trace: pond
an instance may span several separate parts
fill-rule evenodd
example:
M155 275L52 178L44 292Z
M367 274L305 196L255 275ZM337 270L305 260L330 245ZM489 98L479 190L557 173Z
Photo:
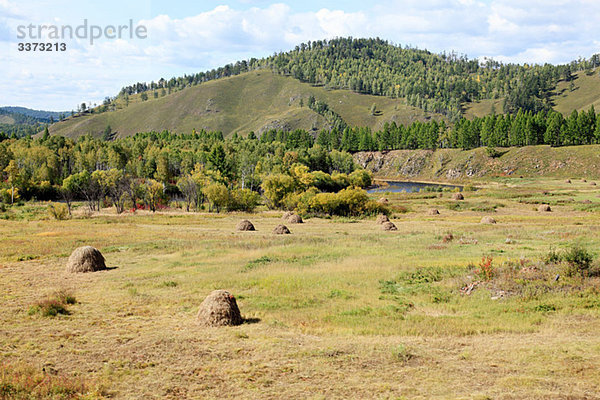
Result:
M457 189L462 192L463 187L458 185L453 185L433 183L402 181L380 181L375 183L375 186L367 190L368 193L383 193L387 192L394 193L400 192L409 193L424 191L438 192L445 191L454 191ZM381 182L385 182L382 186Z

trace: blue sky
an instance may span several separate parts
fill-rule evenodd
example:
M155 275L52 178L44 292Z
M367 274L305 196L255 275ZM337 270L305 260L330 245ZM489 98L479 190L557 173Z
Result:
M339 36L380 37L402 45L408 44L436 52L455 50L472 58L491 57L506 62L561 63L600 52L600 38L597 27L600 16L600 0L468 0L314 1L288 2L261 0L209 1L110 0L98 2L54 0L32 1L0 0L0 105L20 105L39 109L70 110L82 102L99 104L104 97L116 95L121 87L139 81L147 81L206 70L245 58L258 57L290 49L301 42ZM84 20L101 27L126 24L130 19L148 29L147 39L100 39L91 46L88 40L66 39L67 51L57 53L19 52L17 35L18 25L81 25Z

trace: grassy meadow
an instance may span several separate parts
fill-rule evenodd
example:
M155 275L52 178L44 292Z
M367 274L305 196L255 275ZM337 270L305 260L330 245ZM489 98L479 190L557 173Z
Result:
M292 235L272 235L271 230L281 222L281 212L264 210L253 214L215 214L172 211L116 215L111 208L91 217L77 209L72 220L58 221L47 218L44 203L32 203L8 209L0 224L0 398L120 398L218 398L547 399L600 399L600 278L565 274L566 263L548 261L549 253L563 254L575 243L596 257L591 267L597 268L600 255L600 189L584 181L501 178L482 184L479 191L465 193L465 201L453 201L450 193L384 194L395 211L391 218L399 231L383 232L373 218L306 218L304 224L288 224ZM238 327L206 328L195 324L199 304L213 289L226 289L235 295L246 323ZM65 263L72 249L87 244L101 249L111 270L86 274L66 274ZM57 291L74 297L57 316L46 316L35 306L56 296ZM242 217L252 220L257 232L236 232L235 226ZM492 257L490 277L481 276L483 257ZM553 212L537 212L538 204L550 204ZM482 216L492 216L498 224L480 224ZM437 208L441 215L427 215L430 208Z

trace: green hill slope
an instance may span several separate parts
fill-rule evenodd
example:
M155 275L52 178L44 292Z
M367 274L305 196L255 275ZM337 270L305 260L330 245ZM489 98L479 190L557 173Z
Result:
M69 118L50 127L50 133L72 137L88 134L100 137L108 125L121 137L144 131L161 131L165 129L177 132L190 132L194 129L221 131L227 136L237 132L245 134L272 128L318 130L329 126L324 118L307 107L308 97L312 95L318 100L324 101L351 126L367 126L379 130L385 122L392 121L405 124L415 121L441 117L407 105L400 99L393 99L381 96L363 95L343 90L328 90L265 70L260 70L208 82L158 98L149 97L148 101L141 101L140 95L131 95L127 108L120 98L118 110L95 114L87 114ZM371 108L375 103L377 114L372 116Z
M554 104L553 108L565 115L569 114L574 110L580 111L587 110L593 105L596 110L600 111L600 68L589 72L589 74L584 71L574 74L573 87L571 88L570 82L563 81L559 82L556 88L556 94L552 99Z

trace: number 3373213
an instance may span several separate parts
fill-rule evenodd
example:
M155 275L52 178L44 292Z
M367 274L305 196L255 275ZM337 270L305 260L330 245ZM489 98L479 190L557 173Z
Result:
M44 51L48 52L55 51L66 51L67 48L66 43L47 43L41 42L43 43L32 42L34 43L26 42L19 42L18 45L18 51Z

